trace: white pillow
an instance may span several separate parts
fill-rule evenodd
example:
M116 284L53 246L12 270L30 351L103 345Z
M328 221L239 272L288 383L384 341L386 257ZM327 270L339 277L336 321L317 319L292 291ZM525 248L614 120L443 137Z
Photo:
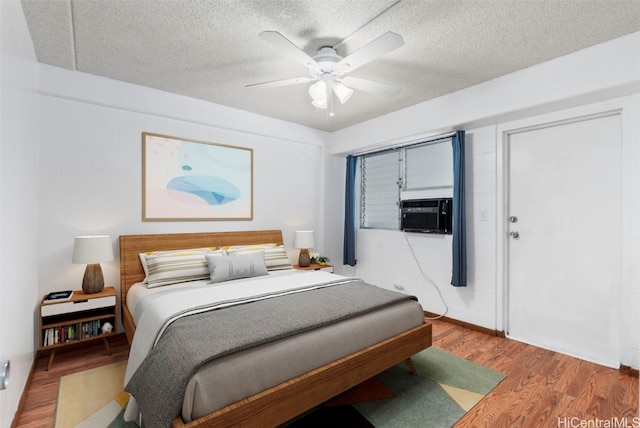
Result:
M235 279L267 275L268 273L265 263L263 252L252 252L247 254L239 255L232 257L217 257L212 254L206 254L205 256L208 266L210 279L210 283L217 283Z
M192 254L190 255L180 254L178 255L163 255L147 256L146 260L148 267L148 280L147 284L149 288L190 281L208 279L209 277L209 270L205 254ZM219 250L214 252L206 253L206 255L215 258L224 258L225 254L223 250Z

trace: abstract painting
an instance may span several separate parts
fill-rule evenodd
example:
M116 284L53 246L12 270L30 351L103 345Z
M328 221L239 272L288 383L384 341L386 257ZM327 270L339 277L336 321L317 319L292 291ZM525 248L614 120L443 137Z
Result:
M253 216L253 149L184 139L145 132L142 136L143 150L143 221L227 220L251 220Z

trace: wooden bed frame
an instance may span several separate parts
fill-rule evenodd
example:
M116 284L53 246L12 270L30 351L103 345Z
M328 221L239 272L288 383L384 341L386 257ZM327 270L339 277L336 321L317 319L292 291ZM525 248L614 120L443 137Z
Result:
M430 346L432 342L432 324L427 323L383 341L233 404L186 424L178 417L173 422L173 428L211 427L277 426L315 407ZM126 295L132 285L143 280L145 275L139 259L139 253L151 251L264 243L284 244L280 230L255 231L130 235L120 235L120 281L122 322L128 339L131 344L135 330L135 324L126 304Z

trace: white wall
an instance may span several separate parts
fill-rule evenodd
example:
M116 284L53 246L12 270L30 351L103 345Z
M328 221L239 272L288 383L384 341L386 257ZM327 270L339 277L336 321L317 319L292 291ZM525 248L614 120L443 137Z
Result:
M324 202L323 213L323 238L324 245L322 249L323 255L330 257L330 263L335 267L336 271L344 272L344 267L342 266L343 254L344 207L344 199L345 157L332 155L328 153L326 146L324 152L323 164L324 166L323 170L324 178L323 182L324 190L322 197Z
M38 166L37 125L38 110L37 97L37 64L20 1L0 1L0 83L0 118L1 122L0 145L0 361L11 360L11 377L8 389L0 391L0 426L9 427L14 417L33 360L35 348L35 316L38 298L37 256L38 242L37 217L37 170Z
M640 368L640 95L635 95L630 101L630 105L623 113L623 129L626 133L623 137L628 149L629 156L623 160L624 175L623 194L628 199L622 204L626 214L623 226L624 233L628 233L630 239L625 241L623 262L628 266L623 272L624 299L628 305L620 315L625 325L629 324L629 329L623 332L623 341L630 346L624 346L622 351L626 361L630 361L629 365L635 368Z
M95 233L111 234L117 260L102 264L106 284L119 285L117 236L123 234L273 229L282 229L286 247L291 250L294 231L298 229L318 230L317 247L322 251L323 192L322 167L324 133L300 126L164 92L49 66L40 65L40 144L39 273L39 292L80 287L84 265L74 265L70 262L74 235ZM142 222L142 164L141 135L143 131L250 148L254 149L254 219L249 221Z
M458 129L466 129L468 273L468 287L458 288L450 287L451 258L450 237L408 235L424 272L437 283L449 308L447 316L491 329L503 329L503 299L499 253L496 242L501 238L497 214L497 177L503 165L497 155L497 144L503 140L498 133L499 125L509 121L590 104L600 105L607 110L606 100L625 99L623 132L633 155L626 162L628 172L623 179L624 192L629 196L623 207L626 230L631 232L624 236L623 250L629 260L624 266L624 301L619 308L602 308L620 313L623 326L623 364L638 368L640 363L638 314L640 310L640 172L640 141L638 100L640 91L640 32L630 35L427 102L333 133L329 145L336 162L342 162L342 169L326 176L337 193L344 194L344 154L393 145ZM357 264L355 268L340 266L338 270L392 289L396 283L417 296L427 311L441 313L443 308L437 292L420 273L402 233L397 231L357 230ZM326 240L342 241L342 229L336 231L326 230ZM480 211L487 211L487 221L480 221Z

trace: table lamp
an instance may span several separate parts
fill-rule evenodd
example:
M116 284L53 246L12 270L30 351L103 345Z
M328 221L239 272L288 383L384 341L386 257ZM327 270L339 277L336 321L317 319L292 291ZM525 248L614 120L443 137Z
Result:
M104 286L104 279L100 263L113 260L113 250L111 238L107 235L95 235L91 236L79 236L75 237L72 259L72 263L82 264L87 263L82 283L82 289L84 293L89 294L97 293L103 290Z
M296 231L294 237L294 241L293 246L296 248L300 248L299 261L299 267L308 267L311 261L309 253L309 248L313 248L315 246L314 237L314 231Z

